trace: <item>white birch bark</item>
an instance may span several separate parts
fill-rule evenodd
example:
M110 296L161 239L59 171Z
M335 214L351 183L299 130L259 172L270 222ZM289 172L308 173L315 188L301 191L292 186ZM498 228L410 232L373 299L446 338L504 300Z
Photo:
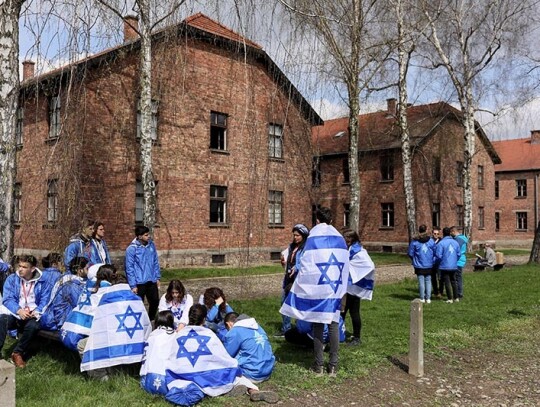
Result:
M13 238L13 223L12 219L13 207L13 187L16 168L15 114L18 105L19 77L18 57L19 49L19 20L21 7L25 0L0 0L0 198L0 256L6 261L10 261L13 254L14 245Z

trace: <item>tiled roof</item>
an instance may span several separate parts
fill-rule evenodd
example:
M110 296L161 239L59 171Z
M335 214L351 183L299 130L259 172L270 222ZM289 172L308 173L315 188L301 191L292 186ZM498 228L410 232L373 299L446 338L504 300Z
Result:
M209 33L229 39L237 42L244 43L249 46L260 49L262 49L262 47L256 43L249 40L225 26L216 21L201 13L198 13L185 19L184 22L188 25L205 31Z
M495 165L495 172L511 171L540 170L540 144L532 144L530 138L520 138L522 139L517 139L494 142L492 143L502 160L502 164Z

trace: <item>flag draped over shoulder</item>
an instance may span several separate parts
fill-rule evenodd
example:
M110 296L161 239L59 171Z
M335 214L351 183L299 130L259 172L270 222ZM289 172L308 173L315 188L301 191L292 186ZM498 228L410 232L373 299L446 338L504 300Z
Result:
M349 252L344 239L334 227L323 223L315 226L308 237L300 261L298 275L280 311L284 315L310 322L326 323L339 322L341 299L346 291L347 282L349 277Z
M367 251L357 242L350 246L349 253L350 263L349 270L350 274L347 289L347 293L358 297L365 300L371 300L373 294L375 274L375 266Z
M145 343L151 331L151 326L149 318L143 303L137 295L133 293L128 284L118 284L113 286L98 289L100 296L92 323L88 340L82 356L81 371L86 371L118 365L136 363L142 361Z

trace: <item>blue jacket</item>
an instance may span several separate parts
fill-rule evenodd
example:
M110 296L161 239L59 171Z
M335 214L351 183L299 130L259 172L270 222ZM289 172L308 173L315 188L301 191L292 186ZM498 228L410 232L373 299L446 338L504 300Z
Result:
M242 372L243 376L256 381L262 381L269 378L273 370L275 362L275 357L266 333L253 318L246 317L245 319L239 319L225 336L224 341L224 345L227 351L230 355L238 360L238 365Z
M67 318L70 312L74 309L78 302L79 297L85 286L84 280L77 276L70 274L66 274L57 282L52 291L50 300L44 309L43 314L39 320L41 329L55 331L60 329Z
M458 267L464 267L466 263L466 253L467 249L468 239L465 235L461 234L456 236L453 238L457 241L460 248L460 256L458 261L457 264Z
M125 268L127 280L130 287L134 288L139 284L143 284L149 282L157 282L161 277L157 251L153 241L150 240L147 245L143 245L136 237L131 243L126 250L125 263Z
M100 252L98 248L98 243L96 239L91 239L90 265L103 263L104 264L111 264L110 256L107 244L102 238L101 242L105 253L105 258L101 258Z
M17 311L21 308L19 304L21 293L21 279L19 276L18 272L10 275L6 280L4 285L3 304L13 315L17 315ZM35 311L41 314L48 301L47 292L48 285L41 279L42 273L39 269L36 268L36 276L29 281L35 282L34 289L36 307Z
M435 253L436 262L438 263L438 268L441 270L457 271L457 262L460 256L460 248L458 243L451 236L447 236L442 238L436 246Z
M1 258L0 261L0 274L2 273L6 273L8 272L10 267L8 263L5 263Z
M57 281L59 280L62 275L62 273L56 268L50 267L42 270L42 275L41 280L42 280L47 284L48 288L48 299L50 299L50 294Z
M435 244L433 240L428 236L423 236L416 239L412 240L409 246L408 251L408 255L412 260L412 264L415 269L427 269L431 270L433 266L434 262L434 256Z
M69 266L72 259L76 257L82 257L86 258L90 263L91 259L91 246L90 239L86 239L79 234L72 237L69 244L66 248L64 254L64 263L67 271L69 270Z

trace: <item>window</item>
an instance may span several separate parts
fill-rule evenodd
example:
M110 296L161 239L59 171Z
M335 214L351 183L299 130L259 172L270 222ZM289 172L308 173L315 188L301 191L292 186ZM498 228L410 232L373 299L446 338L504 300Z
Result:
M394 204L392 203L382 203L381 205L382 219L382 227L391 228L395 227L394 226Z
M519 179L521 180L516 180L516 184L517 194L516 196L521 198L527 196L527 180L525 179Z
M499 212L495 212L495 230L497 233L500 229L500 214Z
M344 159L343 159L342 163L343 169L343 183L347 184L350 183L349 163L349 162L348 158Z
M495 199L499 199L499 180L495 180Z
M225 264L225 254L213 254L211 258L211 263L214 264Z
M210 186L210 223L226 224L227 220L226 214L227 200L227 187L221 186Z
M23 143L23 129L24 115L24 111L23 109L19 107L16 112L16 126L15 130L16 144L17 147L22 147Z
M210 148L217 150L227 150L226 135L227 137L227 115L222 113L215 112L211 112L210 117Z
M269 221L269 225L283 225L282 215L282 211L283 191L274 191L270 190L268 197Z
M50 223L56 223L58 219L58 179L49 179L47 186L47 221Z
M479 189L483 189L484 187L484 168L482 165L478 165L478 178L477 180Z
M312 205L312 226L315 226L316 224L316 214L317 210L322 206L320 205Z
M441 158L439 157L433 157L432 177L433 183L437 183L441 182Z
M516 215L516 229L518 230L522 230L526 231L527 229L527 212L517 212Z
M350 204L348 203L344 203L346 204L343 204L344 209L343 224L346 227L348 227L349 223L350 213Z
M144 225L144 189L143 184L141 180L136 180L135 203L135 223L138 225ZM156 203L156 214L157 212L157 200L158 190L157 192L158 185L158 181L154 181L155 185Z
M393 155L387 154L380 156L380 162L381 180L384 181L392 181L394 178L394 164Z
M319 187L321 183L321 168L320 157L313 157L312 162L312 186L315 187Z
M13 222L18 225L21 221L22 201L22 184L20 183L15 183L14 186L14 192L13 190L14 197L14 201Z
M463 175L464 163L460 161L457 161L456 164L456 183L458 186L462 186L463 184Z
M440 226L440 203L433 203L432 206L432 226Z
M157 100L151 100L151 114L150 133L150 137L153 143L157 140L158 111L159 104ZM141 138L141 102L139 98L137 104L137 130L136 137L139 141Z
M60 136L61 122L61 101L60 96L54 96L49 98L48 102L49 116L49 139L55 139Z
M281 125L275 124L269 124L269 157L274 158L283 158L283 129Z
M464 209L463 205L457 205L456 210L456 218L457 222L456 223L458 227L463 228L464 226Z
M485 227L485 220L484 215L485 217L485 212L484 207L478 207L478 228L480 229L484 229Z

